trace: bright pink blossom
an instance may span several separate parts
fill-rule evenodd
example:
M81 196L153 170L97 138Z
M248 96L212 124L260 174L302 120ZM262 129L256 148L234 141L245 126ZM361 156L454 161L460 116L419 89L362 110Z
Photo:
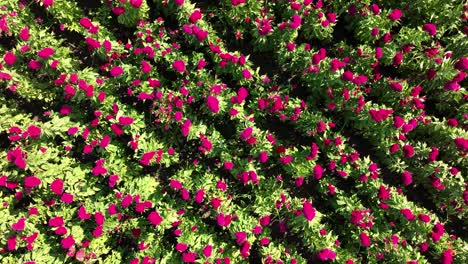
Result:
M43 49L39 51L38 51L37 55L42 58L45 59L49 58L49 57L55 53L55 50L53 48L47 47Z
M303 211L302 209L305 218L309 221L312 221L315 217L315 210L310 202L306 201L303 204Z

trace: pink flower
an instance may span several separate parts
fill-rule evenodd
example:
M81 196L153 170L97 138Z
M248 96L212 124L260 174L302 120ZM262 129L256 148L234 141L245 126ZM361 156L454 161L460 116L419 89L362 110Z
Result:
M369 236L364 232L362 232L359 237L360 237L360 241L361 245L363 245L365 247L369 247L371 243L370 240Z
M74 200L74 196L71 194L67 193L63 193L61 197L61 201L67 204L69 204L73 202Z
M436 34L437 32L436 25L429 23L427 23L423 25L422 30L426 32L431 36L437 35Z
M402 61L403 55L402 53L397 53L393 58L393 63L392 61L393 66L395 66L400 65Z
M8 251L12 251L16 249L17 243L17 238L16 236L12 236L7 239L7 247Z
M184 72L186 68L185 63L183 60L177 60L175 61L174 61L172 65L174 70L178 71L178 72L182 73Z
M268 153L265 151L261 151L263 152L260 152L258 157L260 162L263 163L267 162L268 158Z
M32 126L29 126L27 130L28 134L31 138L35 138L36 139L40 137L41 133L41 128L38 127L34 125L30 125Z
M395 21L401 18L402 14L402 11L398 9L394 9L387 17L389 19L393 21Z
M196 260L197 253L195 252L184 252L182 255L182 261L185 263L194 263ZM174 0L177 1L184 1L182 0Z
M245 241L242 246L240 250L241 257L245 259L246 258L250 255L250 249L251 245L249 241Z
M62 248L67 249L71 247L75 244L75 241L72 235L70 235L62 239L61 243L62 247Z
M296 14L294 14L291 18L291 22L289 24L289 28L294 29L298 28L302 24L302 20L300 16Z
M148 216L148 219L150 223L156 226L157 226L161 223L163 219L162 218L157 211L155 211L151 212Z
M28 64L28 67L33 70L36 70L42 67L42 63L40 61L34 60L30 60Z
M47 47L43 49L39 51L38 51L37 55L42 58L45 59L49 58L49 57L55 53L54 49L50 48L51 47Z
M468 69L468 57L462 57L454 64L456 65L454 65L456 69L460 71L464 71Z
M242 74L245 79L249 79L252 78L252 75L248 69L243 69Z
M13 230L17 231L21 231L25 228L25 224L26 218L23 218L23 217L19 219L18 220L17 222L12 224L11 227Z
M129 2L132 7L136 8L140 8L142 4L142 0L130 0Z
M196 192L195 197L195 202L199 204L201 204L202 203L204 198L205 192L203 189L200 189Z
M404 145L403 147L403 151L404 155L406 158L410 158L413 157L414 153L414 148L410 145Z
M428 223L430 221L430 217L426 214L420 214L419 213L418 218L421 222Z
M181 252L185 251L188 247L188 245L183 243L177 243L175 249L180 252Z
M132 117L131 117L121 116L123 117L119 117L119 124L124 126L125 125L131 125L133 122L134 121Z
M441 255L441 259L440 257L441 264L451 264L453 261L453 250L451 249L446 249Z
M400 213L409 221L414 221L415 217L416 216L412 213L411 209L407 208L404 208L400 210Z
M203 249L202 252L204 256L208 258L209 257L210 257L212 253L212 248L214 248L210 245L206 245Z
M406 171L404 171L401 176L402 181L405 186L407 186L411 184L412 182L412 176L410 172Z
M78 217L82 220L86 220L90 218L91 216L90 214L86 212L86 208L83 206L81 206L78 210Z
M20 31L19 36L21 40L26 41L30 38L29 30L28 26L23 27Z
M178 6L182 6L184 4L184 0L174 0L175 4Z
M398 129L398 128L402 127L404 123L404 119L402 117L398 116L394 116L393 119L393 126Z
M315 210L310 202L306 201L303 204L303 212L304 216L308 221L312 221L315 217Z
M46 7L52 6L54 4L54 0L43 0L43 5Z
M28 188L32 188L40 185L41 184L41 180L35 176L27 176L29 177L25 177L24 182L24 186Z
M324 170L322 166L320 164L316 164L313 169L313 174L315 179L320 180L322 178Z
M10 66L14 64L16 60L16 57L14 53L10 51L9 51L7 52L6 52L3 58L6 64L10 65Z
M219 213L217 217L217 221L218 225L225 227L229 226L231 222L232 218L230 215L226 215L223 213Z
M110 73L111 76L114 77L121 76L119 75L123 74L123 69L119 66L115 66L111 68Z
M189 18L189 22L191 23L195 23L200 19L202 18L202 12L201 14L200 10L196 10L194 11L193 11Z
M93 25L90 19L86 17L82 17L84 18L81 18L79 22L81 26L85 28L86 29L88 29L92 27Z
M63 180L59 179L56 179L51 183L50 188L52 191L53 192L59 195L61 195L63 191L63 187L64 183Z
M141 69L143 73L147 73L151 72L151 67L149 63L143 60L142 62L141 60Z
M186 119L183 124L180 125L180 128L183 136L186 137L187 137L190 131L190 129L192 125L191 121L189 120L191 119Z
M334 260L336 257L336 253L333 251L327 248L323 248L317 255L317 256L321 261Z
M156 152L154 151L150 151L152 152L147 152L143 154L141 159L140 160L140 164L144 165L148 165L156 154Z
M64 222L62 217L56 216L58 217L53 217L49 219L48 224L48 225L52 227L56 227L63 226Z
M219 102L217 98L213 96L208 96L207 99L206 103L208 108L214 113L218 113L219 111Z
M245 241L247 237L247 233L242 231L237 231L236 233L235 231L236 243L238 243L239 245L241 244Z

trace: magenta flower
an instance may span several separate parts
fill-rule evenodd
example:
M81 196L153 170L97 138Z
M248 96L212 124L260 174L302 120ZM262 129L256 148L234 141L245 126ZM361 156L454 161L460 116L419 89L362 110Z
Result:
M132 117L131 117L121 116L123 117L119 117L119 124L123 126L127 125L131 125L133 122L134 121Z
M119 75L123 74L123 69L119 66L115 66L111 68L110 73L111 76L114 77L121 76Z
M322 178L324 170L322 166L320 164L316 164L313 169L313 174L315 179L320 180Z
M30 36L29 30L28 26L23 27L20 31L19 36L21 40L25 41L29 40Z
M185 263L194 263L196 260L197 253L195 252L184 252L182 255L182 261Z
M81 26L85 28L86 29L88 29L92 27L93 25L90 19L86 17L82 17L84 18L81 18L79 22Z
M291 18L291 20L289 24L289 28L294 29L298 28L302 24L302 20L300 16L296 14L294 14Z
M249 79L252 78L252 75L248 69L243 69L242 74L245 79Z
M327 248L323 248L317 255L317 256L321 261L334 260L336 257L336 253L333 251Z
M177 243L175 247L176 250L180 252L181 252L185 251L188 247L188 245L183 243Z
M393 21L395 21L401 18L402 14L402 11L398 9L394 9L387 17L389 19Z
M56 216L58 217L53 217L49 219L48 224L51 227L56 227L63 226L64 222L62 217Z
M61 201L67 204L69 204L73 202L74 200L74 196L71 194L67 193L63 193L61 197Z
M461 87L459 83L457 81L451 80L453 81L449 81L444 84L444 88L447 90L452 91L459 91Z
M49 57L55 53L54 49L49 47L47 47L43 49L39 51L38 51L37 55L42 58L45 59L49 58Z
M309 221L311 221L315 218L315 214L316 214L315 210L310 202L306 201L303 204L303 211L302 209L305 218Z
M217 98L213 96L208 96L207 99L206 103L208 108L209 109L214 113L218 113L219 111L219 102Z
M17 222L12 224L11 227L13 230L17 231L21 231L25 228L25 224L26 218L23 217L19 219L18 218Z
M194 24L195 23L200 19L202 18L202 12L201 14L200 10L196 10L194 11L193 11L189 18L189 22Z
M464 71L468 69L468 57L461 57L455 64L455 68L460 71Z
M211 256L213 247L211 245L207 245L203 248L202 252L204 256L208 258L209 257Z
M403 152L405 157L407 158L411 158L414 154L414 148L410 145L404 145L403 148Z
M64 184L63 180L59 179L56 179L51 183L50 188L52 191L53 192L59 195L61 195L63 191L63 188Z
M196 193L195 195L195 199L194 197L196 203L200 204L202 203L204 199L205 191L203 189L199 189Z
M426 214L420 214L419 213L418 218L421 222L428 223L430 221L430 217Z
M150 223L156 226L157 226L161 223L163 219L162 218L157 211L155 211L151 212L148 216L148 219Z
M142 1L144 0L129 0L130 5L135 8L140 8L142 4Z
M187 137L190 131L190 129L192 125L191 121L189 120L191 119L186 119L183 124L180 125L180 128L183 136L186 137Z
M24 186L28 188L32 188L40 185L41 184L41 180L35 176L26 176L24 180Z
M11 66L12 65L15 63L16 59L16 57L14 53L10 51L9 51L7 52L6 52L3 58L6 64Z
M53 5L54 4L54 0L43 0L43 3L44 7L48 7Z
M241 244L245 241L247 237L247 233L242 231L237 231L236 233L235 231L236 243L238 243L239 245Z
M404 171L401 176L402 181L405 186L407 186L411 184L412 182L412 174L408 171Z
M360 241L361 245L365 247L369 247L371 243L370 240L369 236L364 232L362 232L359 237L360 237Z
M423 25L422 30L426 32L431 36L437 35L436 34L437 32L436 25L429 23L427 23Z
M16 236L12 236L7 239L7 247L8 251L12 251L16 249L17 245L17 238Z
M92 215L86 212L86 208L83 206L81 206L78 210L78 217L82 220L86 220L90 218L91 216Z
M62 247L62 248L67 249L71 247L75 244L75 241L72 235L70 235L62 239L61 243Z
M172 65L174 70L178 71L178 72L182 73L184 72L186 68L185 63L183 60L177 60L175 61L174 61Z
M141 69L143 73L147 73L151 72L151 67L149 63L143 60L142 62L141 60Z
M415 220L415 216L412 212L411 209L407 208L404 208L400 210L400 213L409 221L413 221Z
M27 130L28 134L31 138L35 138L36 139L40 137L41 133L41 128L38 127L34 125L30 125L32 126L29 126Z
M226 215L223 213L219 213L217 217L217 221L218 225L223 226L221 227L226 227L230 225L232 219L231 215Z
M442 252L440 260L441 264L449 264L453 263L453 251L452 249L448 249L443 252Z
M184 0L174 0L174 3L178 6L182 6L184 4Z

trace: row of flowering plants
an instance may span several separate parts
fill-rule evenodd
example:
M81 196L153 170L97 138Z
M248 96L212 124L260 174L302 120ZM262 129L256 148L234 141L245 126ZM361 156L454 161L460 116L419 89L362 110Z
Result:
M0 219L0 263L390 263L468 263L466 227L468 199L468 149L466 77L468 70L468 5L456 2L432 1L351 1L293 0L283 1L223 0L217 1L161 0L119 0L81 1L37 0L0 1Z

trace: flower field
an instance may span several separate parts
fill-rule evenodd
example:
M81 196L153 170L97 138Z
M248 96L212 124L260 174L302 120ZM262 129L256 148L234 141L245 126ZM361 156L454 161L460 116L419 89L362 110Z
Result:
M467 1L417 0L333 0L0 0L0 263L278 263L468 263L468 5Z

